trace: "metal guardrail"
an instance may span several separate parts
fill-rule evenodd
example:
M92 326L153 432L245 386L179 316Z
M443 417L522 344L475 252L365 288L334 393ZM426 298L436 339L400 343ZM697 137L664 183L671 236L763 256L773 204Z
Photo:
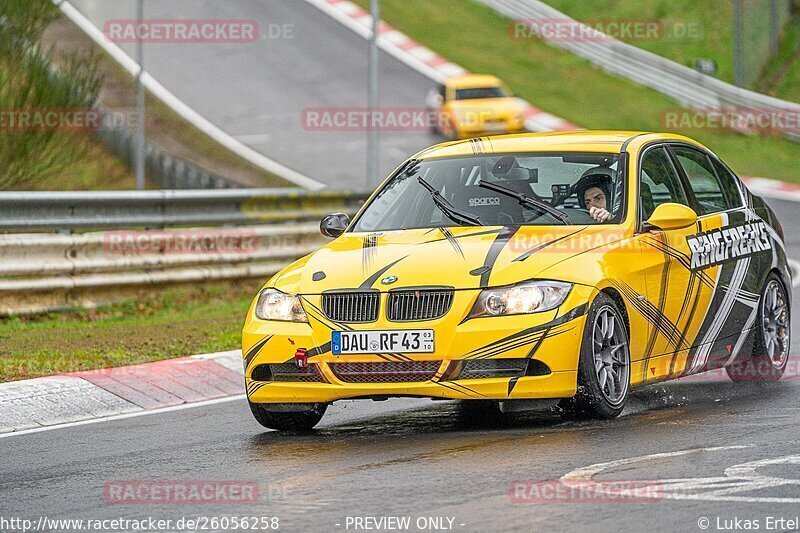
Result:
M549 44L563 48L593 63L611 74L624 77L644 86L654 89L677 100L680 104L688 107L707 110L733 110L744 116L750 112L762 115L769 113L779 117L796 116L800 111L800 104L782 100L737 87L706 75L640 48L609 38L601 42L593 41L546 40ZM571 20L568 16L538 0L478 0L484 4L513 19L519 20L544 19ZM786 138L800 143L800 133L793 122L784 120L784 124L776 124L775 129L780 129Z
M318 220L324 215L338 211L353 214L367 197L367 193L354 191L324 191L311 192L304 189L227 189L221 190L104 191L98 192L0 192L0 232L25 231L64 231L92 229L189 227L194 226L250 225Z
M91 307L132 297L141 291L168 285L249 279L265 280L292 261L315 250L326 241L319 232L319 219L332 212L355 213L366 197L367 193L332 191L311 192L303 189L225 189L221 190L185 190L86 192L0 192L0 315L25 314L65 309L77 306Z
M153 230L115 230L68 235L46 234L20 234L0 235L0 315L26 314L71 308L76 306L91 307L132 297L143 290L179 284L255 279L262 283L290 262L319 248L327 240L320 234L318 223L291 223L266 226L224 228Z
M147 177L154 181L163 189L215 189L242 188L246 185L215 174L188 161L181 159L151 143L147 142L145 146L145 172ZM122 159L130 168L134 168L134 159L136 139L135 132L125 126L106 122L103 127L93 132L96 137L101 140L111 153ZM104 116L114 116L114 111L99 107Z

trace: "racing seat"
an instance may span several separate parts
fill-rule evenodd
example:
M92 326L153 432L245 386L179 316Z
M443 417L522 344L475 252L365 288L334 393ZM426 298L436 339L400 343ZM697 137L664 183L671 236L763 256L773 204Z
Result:
M523 208L516 199L481 187L476 184L465 185L461 184L454 193L450 201L455 207L478 216L484 225L517 225L523 223ZM496 180L496 183L518 191L520 187L514 186L514 182L503 180Z

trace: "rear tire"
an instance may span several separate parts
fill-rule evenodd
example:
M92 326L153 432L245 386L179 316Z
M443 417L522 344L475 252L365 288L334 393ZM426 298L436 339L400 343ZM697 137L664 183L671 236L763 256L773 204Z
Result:
M758 318L754 326L754 339L752 356L727 366L726 370L730 379L735 382L774 382L779 380L785 372L789 356L791 332L790 310L785 286L775 273L771 273L768 277L760 298Z
M311 404L303 404L308 406L308 408L300 411L293 411L284 410L288 406L296 407L296 404L264 404L249 402L251 411L256 420L263 426L269 429L280 430L285 430L306 431L315 427L322 418L326 411L328 404L321 403ZM269 409L272 405L273 410Z
M622 411L627 400L630 378L629 332L623 314L614 300L601 292L593 302L588 314L582 342L578 370L578 390L574 397L561 402L559 406L566 418L600 418L611 419L617 417Z

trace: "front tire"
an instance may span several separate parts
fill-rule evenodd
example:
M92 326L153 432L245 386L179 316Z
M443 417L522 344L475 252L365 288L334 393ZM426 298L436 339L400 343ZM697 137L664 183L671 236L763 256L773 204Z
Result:
M303 404L306 408L293 404L264 404L249 402L251 411L255 419L263 426L269 429L282 430L306 431L315 427L323 417L327 408L327 403Z
M630 378L629 332L622 312L614 300L601 292L594 301L588 314L582 342L578 370L578 388L576 396L560 404L566 417L615 418L621 413L627 400Z
M725 368L729 377L733 382L746 382L750 381L773 382L778 381L785 372L789 356L791 334L790 310L785 286L776 274L771 273L768 277L760 299L758 317L754 327L753 355L741 361L733 363Z

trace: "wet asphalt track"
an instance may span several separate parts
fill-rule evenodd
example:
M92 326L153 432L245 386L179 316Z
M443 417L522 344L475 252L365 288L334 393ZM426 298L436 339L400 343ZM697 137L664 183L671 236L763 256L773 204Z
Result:
M705 517L712 531L738 520L758 520L761 531L769 528L767 517L793 518L800 513L800 418L798 372L800 343L796 334L788 380L769 386L733 384L721 378L668 383L635 391L623 416L615 421L566 423L547 415L521 417L510 421L482 417L458 403L415 400L339 403L312 434L294 435L263 431L240 401L0 439L0 518L154 518L258 516L279 517L282 531L355 531L346 517L409 516L413 525L423 517L451 517L454 531L699 531ZM224 16L295 24L295 38L244 45L147 45L148 67L159 80L207 117L266 155L333 185L355 186L363 176L363 134L326 134L303 131L298 116L305 107L365 105L366 54L363 41L300 0L242 0ZM514 503L508 489L515 480L554 480L587 466L614 461L618 463L596 468L596 479L653 480L659 497L646 503L552 501L546 504ZM114 480L229 480L259 484L259 500L248 504L107 504L103 486ZM384 78L401 79L403 83L383 85L383 105L419 106L431 82L383 54ZM220 3L170 0L153 5L149 17L219 18ZM384 135L383 170L436 139L424 132ZM132 1L79 0L74 2L99 24L110 17L133 18ZM787 230L789 256L800 257L796 204L773 202ZM741 491L720 495L713 488L733 481ZM798 525L776 524L774 530L791 530ZM680 480L674 490L664 480ZM747 463L772 460L774 464L752 465ZM246 80L233 86L225 80Z
M455 531L641 531L699 531L698 520L706 516L715 530L716 520L757 519L765 531L767 516L793 518L800 512L800 419L797 338L799 316L795 313L793 356L786 380L773 385L735 384L719 377L653 386L635 391L622 417L613 421L563 422L551 416L530 416L510 421L482 418L459 403L401 399L380 403L363 401L340 404L312 434L296 435L262 431L241 401L0 439L0 516L83 518L215 516L278 516L283 531L347 531L347 517L394 516L452 518ZM658 498L647 503L618 502L533 504L512 502L508 492L514 480L553 480L590 465L621 460L632 461L598 468L595 479L654 480ZM110 505L104 501L103 485L112 480L229 480L258 482L260 498L252 504ZM796 204L773 202L787 229L789 255L800 257L800 235L794 232ZM736 493L714 493L712 484L739 483ZM680 480L680 486L671 490L665 480ZM771 461L775 464L747 465L754 461Z
M303 121L304 109L364 109L367 105L367 41L304 0L242 0L226 1L188 0L145 0L145 19L234 20L255 20L263 37L251 43L148 43L144 45L145 67L155 78L187 104L226 132L257 151L299 172L337 188L372 188L387 174L410 155L442 140L425 130L381 132L380 173L368 183L366 176L366 131L313 131ZM435 83L382 51L379 62L381 84L380 101L383 108L424 109L425 98ZM69 0L100 29L110 21L136 19L135 0ZM133 58L136 46L120 43Z

